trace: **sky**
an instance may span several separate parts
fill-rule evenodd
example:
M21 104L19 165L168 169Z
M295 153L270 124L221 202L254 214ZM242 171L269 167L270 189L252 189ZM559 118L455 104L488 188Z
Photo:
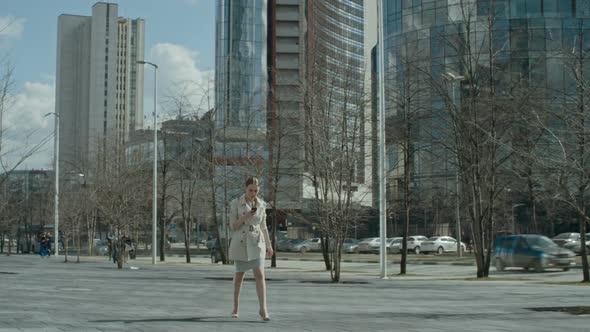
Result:
M1 79L7 67L12 69L12 83L9 90L9 99L2 120L2 149L0 155L2 166L9 168L33 147L42 142L48 142L17 168L22 169L52 169L54 118L45 114L55 111L55 81L57 34L57 19L60 14L91 16L92 6L98 1L76 0L2 0L0 16L0 51ZM187 84L210 88L214 71L215 21L215 0L114 0L109 2L118 4L118 16L145 19L145 60L158 64L158 110L160 120L171 112L167 102L172 97L181 94L179 87ZM152 124L153 92L152 68L146 65L146 74L144 98L145 126ZM191 96L193 104L199 103L203 96Z

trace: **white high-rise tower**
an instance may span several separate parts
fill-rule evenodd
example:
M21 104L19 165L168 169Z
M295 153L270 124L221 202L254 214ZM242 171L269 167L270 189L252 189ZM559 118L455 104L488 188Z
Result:
M136 60L144 60L144 22L141 18L134 20L118 17L118 4L99 2L92 7L92 16L82 16L65 14L59 15L58 22L56 87L56 112L60 118L60 154L59 158L62 172L71 171L85 171L95 162L101 151L124 151L124 145L133 130L141 129L143 125L143 66L136 66Z

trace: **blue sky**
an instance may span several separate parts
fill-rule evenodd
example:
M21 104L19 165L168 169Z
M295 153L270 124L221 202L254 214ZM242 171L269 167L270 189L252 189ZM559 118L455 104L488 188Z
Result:
M8 61L13 69L13 85L11 89L11 107L7 109L3 120L4 134L3 151L11 151L10 163L53 131L53 120L42 116L54 109L57 19L60 14L91 15L91 8L98 1L76 0L2 0L2 11L0 15L0 60ZM145 20L145 47L146 59L160 65L158 98L163 101L157 107L166 113L164 102L180 82L192 81L210 86L214 66L215 0L115 0L110 2L119 4L119 16L131 18L141 18ZM53 145L51 141L19 168L51 168ZM145 98L145 108L152 107L151 76L146 67ZM146 123L151 123L151 118L146 118Z

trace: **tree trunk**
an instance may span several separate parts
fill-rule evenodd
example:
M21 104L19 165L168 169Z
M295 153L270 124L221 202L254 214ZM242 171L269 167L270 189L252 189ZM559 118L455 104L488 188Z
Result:
M80 220L78 220L77 223L77 229L76 233L77 239L77 254L76 263L80 263L80 252L81 248L80 229ZM89 238L89 242L91 242L90 240Z
M125 246L120 236L119 236L117 242L116 240L116 245L118 249L117 252L117 267L118 269L122 269L123 267L124 262L123 262L125 255Z
M272 269L277 267L276 261L277 249L276 245L277 235L277 221L278 211L276 207L277 202L276 197L276 191L275 193L275 197L273 200L273 211L272 228L272 232L271 245L274 250L273 249L273 254L271 258L271 265ZM276 187L276 182L275 185Z
M331 258L329 252L329 235L324 235L323 232L320 237L321 243L321 247L322 255L324 259L325 267L327 271L331 271L332 269L332 263Z
M410 211L411 213L409 206L406 205L405 212L405 223L403 231L402 248L402 254L400 264L400 275L405 275L407 271L406 270L407 263L408 247L407 243L408 241L410 222L409 224L410 216ZM409 204L406 201L405 204Z
M68 261L68 250L69 246L68 244L68 240L65 236L65 231L63 236L64 250L64 262L67 263ZM59 245L59 240L57 243L58 247Z
M334 250L331 254L332 256L333 264L333 268L331 271L331 280L335 283L340 282L341 278L341 253L342 245L338 243L342 242L342 239L335 239Z
M192 226L190 221L185 220L184 223L184 235L185 253L186 263L191 263L190 244L190 232L191 226Z
M159 230L159 243L160 257L160 261L165 261L165 222L163 217L160 217Z

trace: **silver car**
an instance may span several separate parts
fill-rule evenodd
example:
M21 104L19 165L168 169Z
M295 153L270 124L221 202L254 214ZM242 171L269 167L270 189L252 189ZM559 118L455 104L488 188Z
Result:
M359 252L358 248L359 242L358 240L350 238L346 238L343 242L342 249L344 253L355 253L355 254Z
M308 251L317 251L321 250L321 242L320 238L311 238L313 239L308 239L296 244L291 247L291 251L297 251L302 253L306 253Z
M362 240L358 245L358 252L362 253L371 252L369 253L374 253L379 252L380 244L380 238L378 237L374 237L372 238L367 238Z
M395 237L393 238L388 238L386 247L387 249L387 253L392 254L396 254L401 253L402 249L403 239L403 237Z
M574 242L574 241L567 243L563 246L564 248L572 251L578 254L581 254L581 237L580 240ZM590 233L587 233L585 236L586 243L587 253L590 253Z
M566 245L576 242L579 242L581 237L579 233L571 232L567 232L569 233L562 233L552 238L553 242L555 242L558 246L563 247Z

